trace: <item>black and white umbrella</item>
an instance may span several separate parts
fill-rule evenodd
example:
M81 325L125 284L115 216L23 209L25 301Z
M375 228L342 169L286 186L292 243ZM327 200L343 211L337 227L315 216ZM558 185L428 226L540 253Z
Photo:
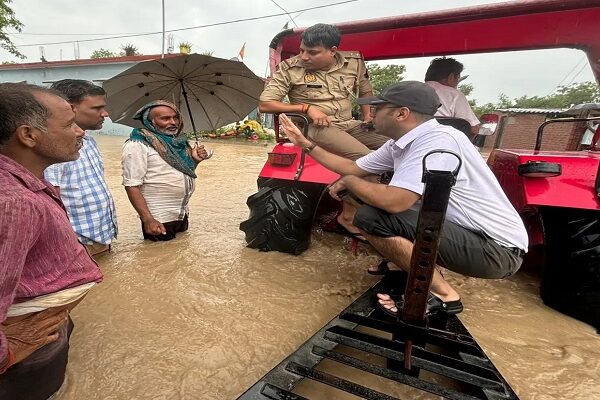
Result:
M190 54L155 60L141 62L104 82L103 87L107 93L107 109L112 121L134 127L139 126L139 121L133 120L133 115L144 105L151 101L161 99L172 102L180 109L185 127L196 132L200 130L212 130L232 122L242 120L257 107L259 98L265 83L241 62L204 55Z

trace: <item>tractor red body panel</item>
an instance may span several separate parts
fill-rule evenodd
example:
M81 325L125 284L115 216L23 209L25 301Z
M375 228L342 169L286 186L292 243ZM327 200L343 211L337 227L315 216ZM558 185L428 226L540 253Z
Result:
M520 150L494 150L488 160L488 164L495 174L508 197L519 213L531 207L546 206L600 210L600 204L594 189L594 185L600 162L600 153L583 151L575 152L535 152ZM517 167L530 161L542 161L561 164L563 172L559 176L544 178L524 177L518 175Z
M296 155L291 165L287 166L271 165L268 161L264 166L259 175L262 178L270 178L286 180L294 180L300 163L302 150L301 148L290 143L277 143L271 153L286 154L294 154ZM338 179L339 175L327 169L313 159L307 154L305 156L304 167L299 177L298 181L302 182L321 183L326 185L331 183Z

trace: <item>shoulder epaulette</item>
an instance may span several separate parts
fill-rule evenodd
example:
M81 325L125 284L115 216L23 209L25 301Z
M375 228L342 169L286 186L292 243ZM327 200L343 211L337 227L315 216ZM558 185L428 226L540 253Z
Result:
M337 52L345 58L356 58L361 59L363 58L360 52L358 51L339 51Z
M290 68L294 67L298 65L300 61L300 57L297 55L282 61L279 65L279 66L282 70L286 70Z

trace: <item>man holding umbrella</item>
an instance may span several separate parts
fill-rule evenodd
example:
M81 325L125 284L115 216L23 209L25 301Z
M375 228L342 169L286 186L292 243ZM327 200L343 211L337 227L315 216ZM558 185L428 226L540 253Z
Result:
M209 155L201 144L191 148L185 135L182 131L183 125L179 111L175 105L163 100L156 100L145 105L134 115L134 119L142 122L143 128L133 130L128 141L124 144L122 158L123 182L129 199L141 219L144 238L154 241L166 241L175 238L176 233L186 231L188 227L188 202L195 188L195 167Z

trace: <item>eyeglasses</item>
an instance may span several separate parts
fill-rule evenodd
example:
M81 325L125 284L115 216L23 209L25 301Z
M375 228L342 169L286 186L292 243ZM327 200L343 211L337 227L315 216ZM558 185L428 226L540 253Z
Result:
M374 105L370 106L370 111L371 115L375 115L376 113L382 109L387 108L402 108L402 106L395 106L397 105L391 106L383 106Z

